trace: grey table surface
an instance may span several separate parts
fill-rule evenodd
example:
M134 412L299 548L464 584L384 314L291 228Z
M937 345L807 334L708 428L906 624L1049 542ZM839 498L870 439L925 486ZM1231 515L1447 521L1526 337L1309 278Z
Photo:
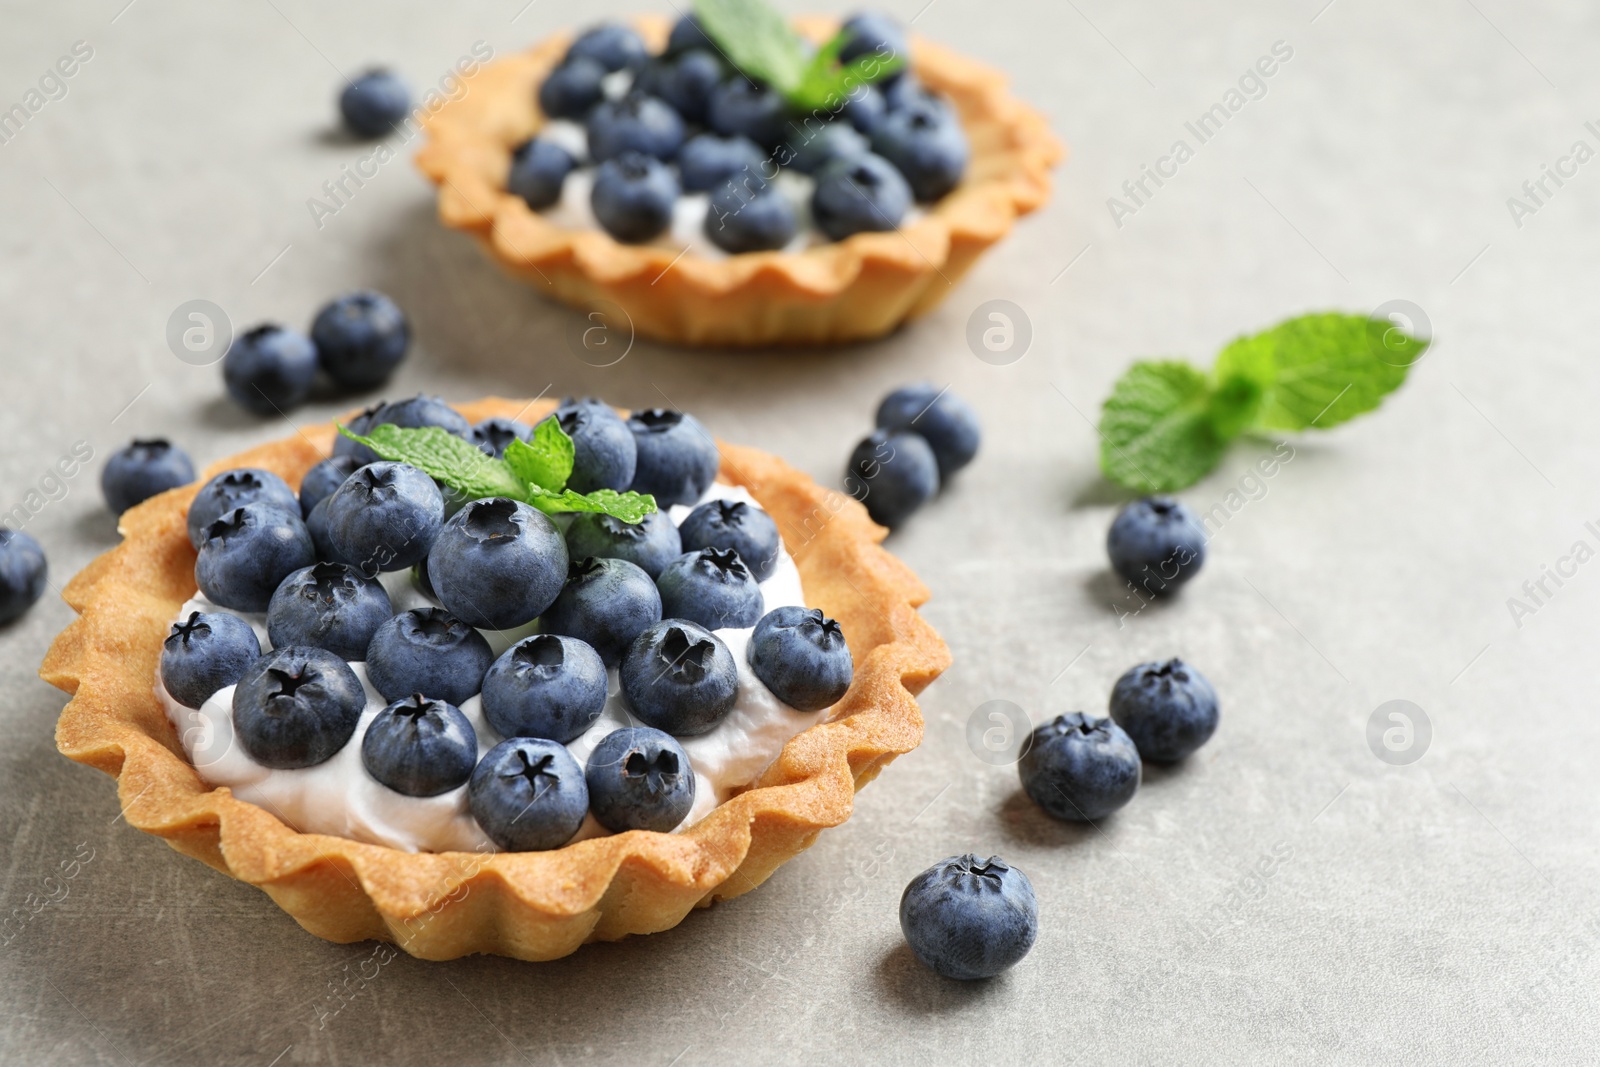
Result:
M306 202L368 150L331 133L330 102L341 75L379 59L430 85L478 40L504 55L559 27L629 6L490 0L441 4L102 1L6 6L0 105L18 103L81 40L93 53L0 149L0 307L0 511L44 500L25 527L48 547L56 586L118 539L95 484L100 461L133 434L169 434L205 463L290 430L242 416L222 398L218 370L179 362L165 343L166 319L183 300L211 299L240 326L271 318L302 325L331 293L366 284L388 290L411 314L419 341L390 394L599 393L624 406L676 402L726 437L774 450L830 484L886 388L927 377L970 399L989 429L980 459L890 544L935 591L924 612L950 643L956 665L925 694L926 741L861 794L855 815L756 891L653 937L588 947L559 963L394 960L346 1003L333 992L375 946L324 944L259 894L126 827L110 780L55 753L52 727L65 698L35 677L41 655L72 614L53 594L0 637L0 810L4 820L1 1060L19 1064L585 1063L923 1062L936 1055L1061 1062L1527 1062L1591 1058L1600 1029L1586 993L1599 963L1593 640L1600 585L1594 469L1600 433L1593 294L1600 187L1596 8L1580 3L1495 0L1074 3L887 0L920 30L1004 67L1072 148L1050 204L989 255L934 313L882 342L832 350L724 355L640 344L616 367L588 367L561 340L572 316L499 275L467 240L435 224L429 188L401 153L319 229ZM1102 540L1120 496L1098 479L1093 412L1129 360L1154 353L1207 359L1230 337L1310 308L1370 309L1393 299L1424 308L1437 344L1378 415L1293 442L1294 459L1266 480L1249 473L1272 443L1240 447L1185 499L1226 508L1203 573L1176 602L1140 611L1107 577ZM965 741L968 719L986 700L1013 700L1037 720L1071 709L1103 709L1113 679L1136 661L1178 653L1202 668L1223 696L1221 731L1187 767L1151 773L1133 804L1092 830L1053 823L1020 796L1014 769L982 762ZM900 888L937 858L966 850L1003 855L1031 874L1041 899L1041 937L1029 958L1001 980L964 986L938 980L907 954L895 919ZM1032 322L1031 348L1005 367L979 361L964 341L968 316L989 299L1012 300ZM1409 766L1379 760L1366 739L1373 710L1398 698L1423 708L1432 738ZM1203 145L1184 127L1224 97L1279 42L1293 53ZM1119 220L1107 202L1182 138L1194 157ZM33 916L28 900L62 861L93 850L62 900ZM71 480L49 472L79 441L97 458ZM321 420L341 404L330 399L295 416Z

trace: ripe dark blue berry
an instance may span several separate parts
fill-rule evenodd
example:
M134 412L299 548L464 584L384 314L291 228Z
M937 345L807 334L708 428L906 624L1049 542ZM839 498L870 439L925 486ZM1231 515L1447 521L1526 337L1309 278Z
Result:
M1033 886L1024 873L994 856L984 860L970 854L943 860L911 881L902 894L900 909L901 928L915 956L936 972L951 979L972 980L994 977L1020 962L1037 938L1038 908Z
M370 723L362 740L362 763L369 774L384 786L406 796L430 798L467 784L477 761L477 737L469 721L454 704L418 694L389 704Z
M938 464L932 449L924 438L915 433L878 430L862 440L850 456L845 482L848 494L863 503L874 521L891 528L899 526L936 493L939 487Z
M358 677L344 660L324 649L291 647L270 651L247 668L234 689L232 715L235 735L246 753L257 763L273 769L298 769L323 763L339 751L352 737L367 699Z
M1110 713L1114 721L1130 736L1143 759L1155 762L1175 762L1186 758L1209 740L1219 723L1217 694L1207 679L1181 659L1173 658L1166 661L1141 663L1124 673L1113 688L1110 700Z
M1169 594L1180 588L1199 571L1205 561L1207 534L1191 511L1176 499L1166 496L1151 496L1132 502L1120 510L1108 531L1107 550L1114 570L1133 586L1151 595Z
M265 324L251 329L234 339L222 361L223 380L232 399L247 411L264 416L283 415L302 405L309 395L318 365L317 350L311 340L302 334L274 324Z
M587 761L585 774L591 812L602 826L614 832L641 830L669 832L679 825L694 806L696 778L684 748L673 738L662 731L647 727L629 727L616 730L599 741Z
M1093 821L1106 817L1128 803L1142 780L1139 752L1122 728L1107 718L1090 717L1079 711L1058 717L1035 728L1018 763L1021 781L1026 793L1050 815L1066 821Z
M853 677L853 659L839 624L818 610L791 605L777 608L765 615L756 626L747 651L748 659L755 674L780 700L800 711L811 712L829 707L845 696Z
M388 70L374 69L357 77L342 90L339 99L339 108L346 127L358 137L373 138L385 135L403 120L411 108L410 91L402 80Z
M165 439L134 439L129 445L113 454L102 471L101 488L109 508L118 515L149 498L169 489L191 483L195 477L194 467L188 455Z
M187 620L175 623L163 644L159 669L163 686L169 695L185 707L198 708L217 691L235 684L260 655L259 640L253 628L239 616L223 612L211 613L191 612Z
M400 308L387 296L376 291L364 290L342 295L323 307L313 321L311 335L321 367L339 385L352 389L369 389L385 383L404 359L410 342L410 327Z
M569 842L581 826L589 806L584 771L561 744L545 739L518 736L495 745L480 761L470 777L468 789L469 808L476 821L497 846L507 851L534 851L558 848Z

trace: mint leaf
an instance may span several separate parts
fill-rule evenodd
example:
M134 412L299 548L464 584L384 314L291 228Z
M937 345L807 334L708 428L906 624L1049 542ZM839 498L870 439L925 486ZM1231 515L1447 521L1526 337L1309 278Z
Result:
M1191 485L1217 466L1230 438L1219 433L1213 418L1214 393L1209 376L1182 361L1143 361L1135 363L1120 379L1103 405L1100 423L1102 470L1112 481L1142 492L1170 492Z
M531 442L516 440L510 442L504 454L505 463L520 480L545 489L558 491L565 487L572 471L575 455L574 443L554 417L539 423L535 428Z
M861 85L882 79L905 66L905 57L897 55L880 56L875 53L858 57L841 66L837 56L850 35L841 30L813 56L800 82L788 96L790 102L803 109L826 109L836 111L842 109L847 98Z
M1358 315L1338 313L1316 313L1290 319L1256 335L1237 339L1224 348L1217 360L1216 376L1244 375L1262 384L1264 395L1255 427L1268 430L1296 430L1331 427L1379 406L1385 396L1404 382L1410 365L1420 358L1428 345L1385 322Z
M533 506L547 513L578 512L591 512L609 515L629 523L638 523L658 509L652 495L602 489L583 495L569 489L558 492L541 489L535 486L530 488L525 500Z
M508 460L494 459L462 438L436 427L409 429L383 423L362 436L340 424L339 433L370 448L382 458L414 465L469 500L503 496L525 502L547 513L592 512L610 515L628 523L638 523L657 509L652 495L601 489L586 495L569 489L548 487L518 473L523 470L563 487L571 472L574 449L570 438L554 418L539 425L532 444L516 441L507 450ZM515 451L515 464L508 461Z
M814 53L809 43L791 29L782 15L761 0L694 0L694 10L707 34L745 76L767 84L797 108L839 110L855 87L885 78L905 65L904 56L865 55L841 65L837 57L848 36L842 31Z
M1216 383L1207 402L1207 415L1218 435L1227 440L1231 440L1250 427L1257 419L1265 392L1261 382L1245 374L1233 374Z
M786 97L800 85L809 61L805 44L789 27L781 15L760 0L695 0L694 9L705 31L738 69L750 78L766 82Z
M468 499L501 496L523 499L525 485L505 464L491 457L463 438L437 427L406 429L388 423L370 428L367 435L358 434L341 425L338 430L343 436L367 446L384 459L407 463L459 491Z

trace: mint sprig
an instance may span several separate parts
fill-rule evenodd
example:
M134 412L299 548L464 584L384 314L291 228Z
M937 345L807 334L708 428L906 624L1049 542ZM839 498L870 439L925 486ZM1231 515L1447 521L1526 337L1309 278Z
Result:
M706 33L736 67L749 78L768 84L796 108L808 110L825 108L838 109L857 86L880 80L905 66L905 56L870 54L841 64L837 58L849 35L842 31L814 52L810 44L791 29L782 15L761 0L694 0L694 9Z
M1260 333L1235 339L1222 350L1210 374L1181 361L1138 361L1122 376L1103 405L1100 424L1102 472L1112 481L1140 492L1167 492L1193 485L1217 466L1231 441L1242 434L1325 429L1377 408L1385 396L1399 387L1429 345L1384 320L1330 311L1295 317Z
M658 509L652 495L601 489L584 495L565 487L574 465L574 443L554 418L539 423L530 442L512 441L503 459L495 459L461 437L439 427L408 429L385 423L369 429L363 436L340 424L339 434L366 446L382 458L414 466L468 498L503 497L520 500L546 513L591 512L609 515L629 523L638 523Z

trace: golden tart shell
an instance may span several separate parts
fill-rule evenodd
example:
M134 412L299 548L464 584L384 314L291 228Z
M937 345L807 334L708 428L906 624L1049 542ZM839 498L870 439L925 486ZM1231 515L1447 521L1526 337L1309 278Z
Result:
M331 423L245 452L210 467L198 482L154 497L121 516L122 544L93 561L67 585L64 596L80 617L55 639L40 676L72 695L57 724L57 745L62 754L115 776L126 821L234 878L258 886L308 931L334 942L383 939L428 960L488 952L535 961L562 957L584 943L670 929L692 909L747 892L851 813L854 793L893 759L919 744L923 724L914 696L949 665L949 649L915 610L929 594L912 572L878 545L885 535L857 502L822 488L782 460L757 450L720 443L722 480L745 487L776 520L799 569L807 603L842 621L857 667L852 687L826 720L792 738L757 783L681 834L632 832L584 841L550 852L416 854L331 836L296 832L267 811L205 783L189 762L154 690L161 645L182 604L197 592L185 522L188 505L204 480L223 470L247 465L274 471L293 485L331 448ZM458 408L471 421L494 415L537 420L555 405L490 398Z
M682 344L728 346L834 343L876 338L937 305L984 251L1007 234L1016 218L1039 208L1051 193L1049 171L1065 154L1043 116L1012 96L1000 72L920 37L912 37L910 66L918 78L952 102L968 135L973 155L962 183L915 221L889 233L859 234L797 253L765 252L712 259L659 247L621 244L600 230L570 230L549 222L503 188L512 148L539 131L544 121L536 102L537 87L566 51L572 35L562 33L516 55L491 62L468 79L463 96L441 106L424 120L429 141L416 156L417 165L439 188L438 211L444 225L473 235L503 268L549 296L585 310L618 305L639 335ZM653 50L663 46L671 24L659 16L641 16L633 21ZM821 41L838 29L837 20L808 18L795 22L802 33Z

